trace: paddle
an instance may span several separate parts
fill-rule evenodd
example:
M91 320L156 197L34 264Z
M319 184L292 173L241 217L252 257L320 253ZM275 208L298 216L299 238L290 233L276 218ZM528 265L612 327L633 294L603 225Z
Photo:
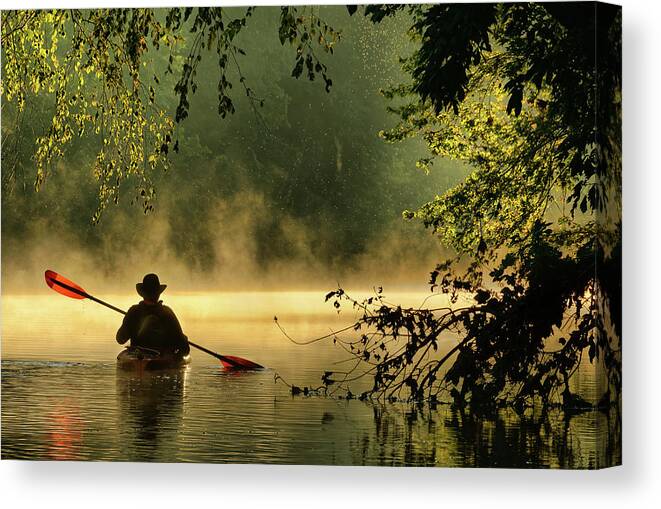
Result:
M101 300L87 293L82 287L51 270L45 270L45 279L48 286L57 292L68 297L76 299L88 299L98 303L120 313L126 315L125 311ZM225 356L212 351L190 341L189 345L202 351L219 359L225 368L236 369L257 369L264 367L247 359L235 356Z

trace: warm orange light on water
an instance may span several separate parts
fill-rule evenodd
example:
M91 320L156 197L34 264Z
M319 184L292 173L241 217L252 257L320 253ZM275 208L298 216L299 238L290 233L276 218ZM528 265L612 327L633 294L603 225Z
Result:
M77 452L82 444L83 436L82 430L84 426L80 417L80 412L75 403L69 401L54 408L49 415L49 421L50 429L49 433L48 452L50 458L56 460L74 460L79 458Z

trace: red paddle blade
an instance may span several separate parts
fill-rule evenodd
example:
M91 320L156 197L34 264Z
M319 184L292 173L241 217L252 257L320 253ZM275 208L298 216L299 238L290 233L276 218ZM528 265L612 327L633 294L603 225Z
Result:
M242 358L234 356L228 355L223 355L224 358L228 359L228 361L221 359L221 362L224 368L228 370L247 369L262 369L263 366L249 360Z
M46 284L51 288L57 292L68 297L78 299L82 299L86 298L87 294L83 288L55 272L50 270L45 270L45 276Z

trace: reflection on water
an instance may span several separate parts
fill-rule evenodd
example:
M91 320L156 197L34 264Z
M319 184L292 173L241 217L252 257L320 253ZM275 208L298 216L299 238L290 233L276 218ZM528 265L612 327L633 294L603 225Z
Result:
M136 372L128 370L116 369L116 390L118 414L116 425L119 443L119 456L130 461L168 461L168 454L177 449L183 416L185 384L188 370L184 368L176 370L146 371Z
M73 323L65 305L26 325L11 308L22 308L5 295L3 305L2 418L2 459L106 460L180 462L299 463L309 464L593 468L621 462L618 418L594 411L565 419L559 412L542 424L505 409L492 418L470 418L442 404L435 408L398 404L376 405L365 402L320 398L292 398L284 385L274 383L275 372L302 384L316 382L320 371L343 357L330 344L304 348L289 344L272 328L271 315L277 312L296 337L309 337L352 318L320 314L318 308L297 306L295 297L289 296L290 308L277 310L277 301L255 307L264 311L250 319L233 317L230 309L214 312L209 307L186 329L204 345L218 351L246 356L271 367L257 372L224 372L213 358L194 351L192 366L182 370L137 373L115 369L114 357L120 348L112 341L115 316L89 307ZM587 370L575 381L586 395L599 392L594 376ZM52 316L67 317L55 322Z
M79 451L82 441L82 431L84 426L80 415L80 411L74 399L65 399L62 403L57 405L47 414L46 419L50 424L48 435L48 458L56 460L73 460L80 459L77 452Z
M2 361L2 457L30 459L283 463L370 465L593 468L619 462L620 458L616 418L595 411L564 420L559 413L541 425L505 410L492 419L471 419L446 406L418 408L403 404L376 405L364 402L314 398L291 398L282 386L273 384L273 372L230 374L217 368L193 366L181 371L135 374L118 370L111 364L74 364L39 362Z

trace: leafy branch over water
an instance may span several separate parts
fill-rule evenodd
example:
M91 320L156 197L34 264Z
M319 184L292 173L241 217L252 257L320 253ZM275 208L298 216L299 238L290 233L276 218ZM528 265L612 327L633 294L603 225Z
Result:
M187 7L166 9L71 9L28 11L6 11L2 13L2 83L0 89L3 99L13 105L18 121L29 102L44 98L49 104L50 120L44 131L36 135L34 158L36 170L34 186L39 191L77 137L91 141L97 151L91 171L98 182L98 206L92 220L98 222L103 211L110 203L118 203L122 183L134 185L134 202L141 204L145 213L152 211L156 190L152 182L153 172L170 168L170 153L179 149L176 126L189 116L190 98L198 88L198 67L204 56L213 51L218 59L218 114L223 118L235 112L234 84L238 83L254 110L264 104L242 74L239 59L247 56L238 39L256 8L237 9ZM292 75L298 79L304 72L309 81L320 75L328 92L332 82L316 50L331 54L340 35L316 15L313 7L282 7L277 29L281 44L293 46L296 54ZM3 163L15 163L11 153L8 133L3 131ZM3 184L10 189L15 169L11 164L3 164ZM168 77L176 77L170 91L164 86ZM176 108L168 104L172 96L177 100Z
M591 405L570 390L570 379L586 358L603 377L607 388L598 406L606 407L619 401L621 382L621 171L620 16L617 8L577 4L482 4L478 5L368 6L364 12L376 22L402 9L408 9L415 22L409 31L420 45L416 53L402 61L411 80L383 92L400 122L380 134L391 143L418 136L426 142L430 154L417 165L429 173L437 157L454 159L470 165L472 172L463 182L413 212L404 212L405 218L421 220L457 257L438 264L430 276L431 289L447 295L452 306L445 309L406 309L385 303L381 294L358 303L340 289L327 295L337 309L346 302L361 312L351 339L332 338L355 359L355 366L347 372L326 372L322 377L323 386L341 386L351 395L347 383L370 376L374 386L360 397L438 401L445 393L455 405L482 413L509 404L520 410L540 404L544 412L558 403L568 410ZM454 347L439 352L439 340L443 334L457 338ZM455 307L460 294L473 300L469 306Z
M489 275L495 286L468 282L454 274L450 264L440 267L432 276L452 304L442 308L404 308L388 303L380 290L372 297L359 301L353 299L340 288L325 296L338 309L347 304L361 315L354 325L319 339L330 339L349 354L354 361L351 370L326 372L322 377L322 386L332 393L341 390L351 399L351 382L367 378L372 381L372 387L358 396L386 400L451 401L459 407L483 412L510 405L521 411L539 404L544 412L559 404L568 409L587 404L570 391L569 380L581 363L584 352L591 363L600 359L610 371L616 369L620 354L618 346L609 335L599 334L601 309L591 268L596 254L587 247L575 257L561 255L557 249L539 238L551 234L547 224L540 223L527 245L514 255L505 256ZM474 296L470 304L457 307L458 297L467 293ZM438 350L441 339L453 341L455 345L445 350Z

